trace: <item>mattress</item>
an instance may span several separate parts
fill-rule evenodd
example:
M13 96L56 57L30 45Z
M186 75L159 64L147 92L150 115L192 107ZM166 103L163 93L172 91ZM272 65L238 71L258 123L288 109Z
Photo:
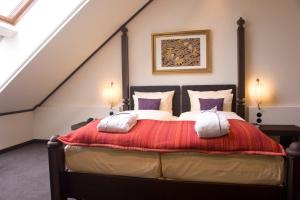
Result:
M157 178L161 177L161 168L160 163L159 154L154 152L147 152L127 151L107 148L87 147L73 146L67 145L65 148L65 158L66 168L70 171L105 174L112 175L132 176L135 177L153 178Z
M269 185L282 185L284 178L284 158L280 156L253 155L231 154L226 155L204 154L189 152L183 153L165 153L161 154L162 173L164 177L171 179L191 181L211 182L218 183L231 183L246 184Z
M65 148L66 168L71 171L115 175L150 178L159 178L180 180L193 181L221 183L251 184L266 185L282 185L284 178L284 158L279 156L251 155L230 154L228 155L217 155L203 154L191 152L161 153L132 151L93 147L83 147L67 145Z

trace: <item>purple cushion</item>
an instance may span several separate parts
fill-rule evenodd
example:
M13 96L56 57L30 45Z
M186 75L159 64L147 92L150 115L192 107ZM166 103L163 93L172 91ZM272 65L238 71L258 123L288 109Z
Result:
M150 99L142 98L138 98L138 109L141 110L159 110L161 99Z
M203 110L209 110L215 107L217 107L217 111L223 111L224 98L214 99L205 99L199 98L200 105L200 109Z

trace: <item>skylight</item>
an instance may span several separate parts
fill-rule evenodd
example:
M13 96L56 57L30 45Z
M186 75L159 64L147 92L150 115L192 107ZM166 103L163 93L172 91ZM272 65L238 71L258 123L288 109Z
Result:
M34 1L35 0L0 0L0 20L13 25L17 23L17 22L20 18L30 6Z

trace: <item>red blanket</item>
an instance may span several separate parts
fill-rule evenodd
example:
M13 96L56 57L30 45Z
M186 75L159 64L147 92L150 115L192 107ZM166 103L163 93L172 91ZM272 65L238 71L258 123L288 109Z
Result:
M98 132L96 127L100 120L96 120L83 127L72 132L64 136L60 136L59 140L66 144L85 146L90 146L107 147L121 149L162 152L185 151L196 151L206 153L234 153L251 154L274 155L285 155L285 152L281 146L263 133L253 125L245 121L230 119L230 131L228 135L217 138L209 139L205 139L199 138L194 129L195 122L191 121L169 121L147 120L141 120L132 128L130 132L121 134L113 133Z

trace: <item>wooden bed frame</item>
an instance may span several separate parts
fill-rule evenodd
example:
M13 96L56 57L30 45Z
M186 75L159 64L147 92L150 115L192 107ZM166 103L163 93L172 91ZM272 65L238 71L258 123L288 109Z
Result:
M125 199L136 200L147 200L162 199L166 200L187 199L206 199L215 200L219 199L244 200L264 200L268 199L277 200L300 200L300 142L293 142L286 150L287 155L286 160L286 177L284 185L280 186L250 185L197 182L155 179L95 174L72 172L66 171L65 166L65 161L64 146L54 135L48 143L51 196L52 200L65 200L69 197L72 198L88 200L96 200L100 199L109 200ZM133 104L129 98L134 91L164 91L172 89L176 91L173 103L173 111L175 115L180 114L180 111L189 111L189 105L186 90L189 89L205 91L206 90L215 90L232 88L234 95L233 110L237 109L237 114L244 118L245 114L245 107L244 103L245 93L245 66L244 21L241 17L238 21L238 79L237 96L235 85L186 86L182 86L182 107L180 101L180 90L179 86L143 86L129 87L129 80L128 53L128 45L127 30L125 26L122 30L122 70L124 109L129 109Z

